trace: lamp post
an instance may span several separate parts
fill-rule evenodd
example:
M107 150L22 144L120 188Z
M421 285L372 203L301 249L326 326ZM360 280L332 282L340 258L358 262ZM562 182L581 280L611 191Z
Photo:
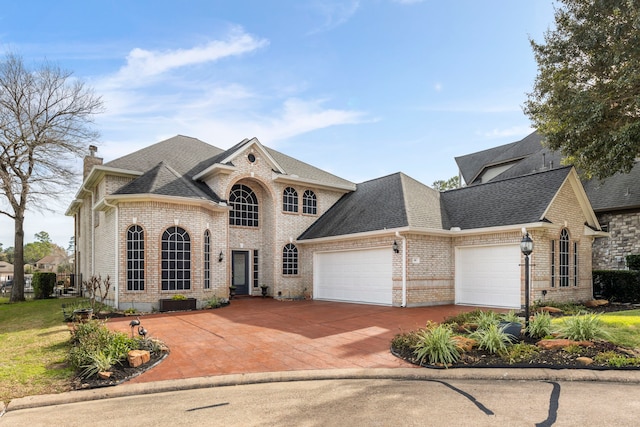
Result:
M529 289L530 285L529 268L529 257L533 250L534 245L533 241L526 230L523 230L524 234L522 239L520 243L520 247L521 251L525 257L525 334L528 334L529 322L529 304L530 306L529 297L530 293Z

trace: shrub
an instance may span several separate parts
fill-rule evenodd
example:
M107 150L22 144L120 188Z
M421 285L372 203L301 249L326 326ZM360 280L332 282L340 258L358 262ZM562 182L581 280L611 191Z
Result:
M594 359L597 363L605 363L612 367L618 368L632 366L640 366L640 358L636 357L628 357L619 354L613 351L609 351L607 352L603 352L597 355Z
M635 303L640 302L640 272L636 271L620 270L594 270L592 273L593 280L594 296L602 297L609 300Z
M128 351L139 348L141 340L128 337L124 332L112 332L105 326L103 322L93 320L88 322L76 324L75 329L72 333L71 341L73 345L69 353L69 362L74 369L83 369L82 373L92 371L97 365L104 366L105 360L109 361L111 365L126 358Z
M32 285L34 289L34 299L45 299L50 297L53 293L55 288L56 280L56 274L48 272L37 272L33 274L32 281Z
M486 328L479 328L470 334L470 337L474 339L478 342L478 348L486 350L493 354L505 354L507 349L507 345L511 343L511 341L514 337L510 334L505 333L503 328L500 328L498 324L493 323L488 325Z
M627 266L630 270L636 270L636 271L640 270L640 254L631 254L626 256L626 260Z
M88 378L96 375L101 372L105 372L110 370L112 366L120 361L112 355L103 351L99 351L91 354L87 357L90 361L86 364L82 366L83 370L79 375L84 378Z
M596 314L584 314L580 315L567 317L563 319L559 329L559 333L561 337L578 341L589 341L597 339L605 339L609 338L609 334L604 330L602 321L600 319L600 315Z
M477 316L475 320L477 324L479 330L484 330L488 329L492 325L497 326L500 321L500 316L496 313L492 311L480 311Z
M505 353L505 357L508 361L511 364L530 360L532 356L539 352L539 349L534 345L529 344L525 343L518 343L511 346L508 346Z
M521 321L518 315L512 310L508 311L510 312L500 315L500 320L507 322L518 323L522 322Z
M479 308L469 312L460 313L454 316L450 316L445 319L442 323L454 325L452 324L460 325L475 322L477 318L482 312Z
M184 295L180 294L176 294L171 297L172 300L177 301L185 300L187 299Z
M414 348L414 352L420 364L426 360L431 364L443 364L446 368L449 364L453 364L460 359L460 352L456 342L453 338L453 331L449 325L441 324L435 327L423 329L417 332L418 337L418 341Z
M553 332L552 323L552 319L550 314L546 312L537 313L534 317L533 316L530 320L527 333L533 338L540 339L551 334Z
M209 298L206 302L206 306L212 308L217 308L221 306L221 302L219 298L217 296L213 295L213 296Z

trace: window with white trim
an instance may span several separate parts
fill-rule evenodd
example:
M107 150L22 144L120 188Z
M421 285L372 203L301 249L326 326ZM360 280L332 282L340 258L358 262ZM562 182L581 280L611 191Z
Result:
M317 215L317 200L316 196L314 192L310 190L306 190L303 194L303 214Z
M163 233L161 245L161 286L162 290L187 290L191 288L191 267L190 263L191 255L191 247L190 236L183 228L176 226L171 226Z
M284 246L283 251L283 275L298 275L298 251L296 246L290 243Z
M563 229L560 234L559 249L559 287L568 287L570 279L570 245L569 234L567 230Z
M295 189L291 187L286 187L283 192L283 211L288 212L298 212L298 195Z
M138 225L132 225L127 231L127 250L126 254L127 258L127 291L143 291L145 286L144 269L144 230Z
M229 203L232 209L229 213L229 224L232 225L239 226L258 227L258 216L259 210L257 197L251 188L241 184L237 184L232 187L229 199Z
M211 285L211 235L208 229L204 234L204 245L203 250L204 266L204 280L203 289L210 289Z

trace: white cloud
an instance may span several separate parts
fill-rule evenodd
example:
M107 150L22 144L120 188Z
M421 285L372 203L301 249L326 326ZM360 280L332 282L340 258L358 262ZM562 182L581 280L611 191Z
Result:
M312 6L324 17L324 22L318 27L307 34L314 34L329 31L348 22L351 17L356 13L359 8L360 4L359 0L352 0L350 1L331 1L333 2L324 1L316 3Z
M132 49L126 59L126 64L113 76L102 82L106 86L119 86L135 84L145 85L151 83L150 78L161 75L169 71L187 66L218 61L223 58L245 54L263 48L270 43L265 39L260 39L246 33L240 28L234 28L226 40L215 40L203 45L185 49L158 51L153 51L137 48Z
M489 131L484 131L478 132L479 135L488 138L499 138L514 137L518 137L532 133L535 129L530 126L513 126L513 127L502 129L493 129Z

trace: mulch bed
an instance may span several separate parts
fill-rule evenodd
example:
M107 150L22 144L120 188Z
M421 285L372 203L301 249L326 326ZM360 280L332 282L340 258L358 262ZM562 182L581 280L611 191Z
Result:
M598 362L594 360L592 364L586 365L577 360L580 357L587 357L593 359L599 354L605 352L613 352L623 357L640 357L640 353L620 347L608 342L594 342L593 347L581 347L579 352L575 353L566 351L562 349L540 349L525 361L510 361L498 355L476 348L461 354L460 360L446 368L528 368L567 369L614 370L640 370L640 366L613 367L604 362ZM391 347L391 353L396 356L410 363L427 368L446 369L441 365L434 365L426 363L420 363L415 356L412 349L402 349ZM596 313L606 313L622 311L640 308L638 304L623 304L619 303L593 308L588 311ZM534 344L537 341L523 336L519 342ZM524 313L520 313L523 318Z
M137 376L154 367L164 360L168 356L169 352L162 352L158 353L152 353L149 362L136 368L128 366L127 362L113 366L111 370L112 374L109 379L101 379L97 377L85 378L76 377L72 382L72 386L75 390L88 389L119 385Z

